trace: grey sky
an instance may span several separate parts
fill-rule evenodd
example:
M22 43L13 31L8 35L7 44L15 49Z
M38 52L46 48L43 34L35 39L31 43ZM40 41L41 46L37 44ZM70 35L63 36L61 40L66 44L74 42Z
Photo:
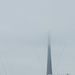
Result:
M50 31L51 41L52 59L53 73L56 74L61 74L70 73L70 75L71 75L75 74L74 70L75 70L75 32L75 0L10 0L4 1L6 0L1 0L0 3L0 51L1 57L3 61L7 74L8 75L31 75L46 75L46 71L47 45L48 45L47 42L48 34ZM0 61L0 71L1 75L5 75L1 60ZM62 54L60 62L58 64L58 60L62 51L64 47L65 46L65 48L63 54ZM66 47L65 44L66 42ZM10 66L9 64L10 62Z

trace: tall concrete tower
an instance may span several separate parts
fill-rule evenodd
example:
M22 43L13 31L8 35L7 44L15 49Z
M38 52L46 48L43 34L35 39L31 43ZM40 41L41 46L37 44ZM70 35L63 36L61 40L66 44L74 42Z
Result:
M51 53L50 42L50 38L48 36L48 50L47 63L47 75L52 75L52 64L51 57Z

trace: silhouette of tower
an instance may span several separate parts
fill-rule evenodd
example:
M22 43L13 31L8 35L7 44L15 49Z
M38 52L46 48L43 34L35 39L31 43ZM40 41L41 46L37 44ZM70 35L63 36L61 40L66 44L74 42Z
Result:
M51 53L50 42L50 38L48 36L48 50L47 63L47 75L52 75L52 64L51 57Z

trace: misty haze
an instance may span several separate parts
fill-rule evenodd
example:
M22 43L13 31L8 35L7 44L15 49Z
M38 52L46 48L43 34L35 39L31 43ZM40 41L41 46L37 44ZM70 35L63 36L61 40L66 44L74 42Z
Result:
M49 74L48 75L51 75L52 72L52 75L65 75L67 74L71 75L75 75L75 0L1 0L0 3L0 75L47 75L47 72L47 71L50 72ZM48 50L50 50L51 50L51 54L49 54L51 58L52 61L49 60L49 63L47 63L48 54ZM50 35L50 49L49 49L48 44L48 35ZM51 69L49 66L49 71L46 69L48 69L47 64L48 64L53 67ZM51 62L52 64L52 65L50 64ZM53 71L50 71L51 70Z

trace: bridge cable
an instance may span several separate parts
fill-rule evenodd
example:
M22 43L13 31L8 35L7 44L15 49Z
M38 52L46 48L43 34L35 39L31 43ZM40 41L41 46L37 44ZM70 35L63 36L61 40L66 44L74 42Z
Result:
M55 73L57 69L61 59L66 46L67 42L66 42L63 48L59 58L55 68L55 72L53 73Z
M44 68L39 57L37 52L35 48L36 47L33 47L38 59L42 69L43 73L45 74Z

